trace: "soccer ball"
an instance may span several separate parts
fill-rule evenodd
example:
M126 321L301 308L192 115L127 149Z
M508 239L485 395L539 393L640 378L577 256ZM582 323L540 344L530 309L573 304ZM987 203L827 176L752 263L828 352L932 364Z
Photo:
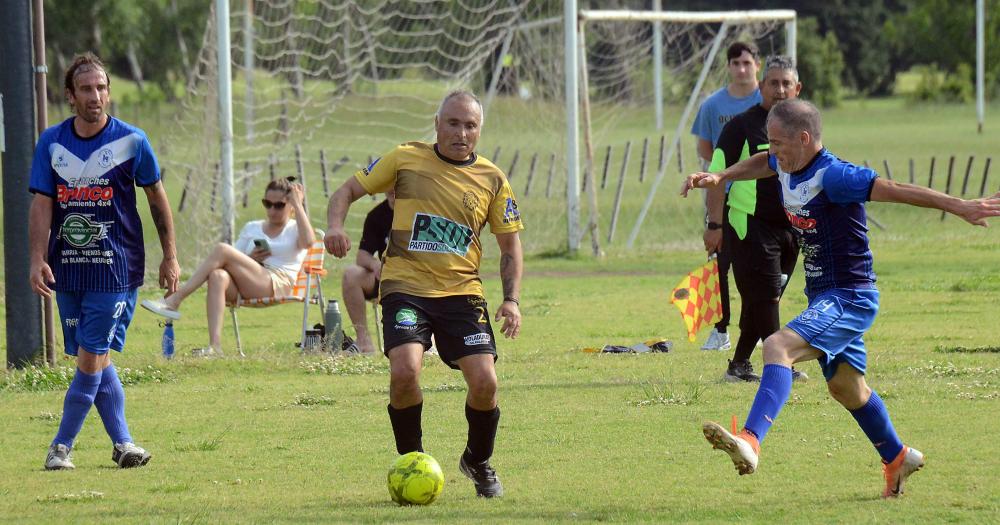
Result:
M440 466L434 458L424 452L411 452L397 458L388 471L387 486L393 501L401 505L427 505L433 502L442 492L444 485L444 477Z

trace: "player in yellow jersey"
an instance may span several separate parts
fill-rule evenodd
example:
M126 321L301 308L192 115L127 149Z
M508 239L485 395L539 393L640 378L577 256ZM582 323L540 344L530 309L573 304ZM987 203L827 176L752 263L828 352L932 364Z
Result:
M469 91L454 91L444 98L434 119L437 143L409 142L400 145L354 175L330 197L328 212L329 228L324 241L329 252L343 258L352 246L343 224L351 203L363 196L395 189L396 201L388 247L385 254L380 293L386 354L390 362L390 401L388 410L399 454L422 450L421 431L422 396L419 381L423 352L430 348L432 333L441 359L452 368L461 370L468 386L466 414L469 425L467 445L458 468L474 482L478 497L500 497L504 489L488 460L492 455L500 412L497 404L496 347L479 273L482 250L480 231L488 223L499 244L503 302L494 315L496 321L504 320L500 331L508 338L517 337L521 323L519 303L523 258L518 232L523 229L514 195L502 170L475 152L483 121L482 105Z

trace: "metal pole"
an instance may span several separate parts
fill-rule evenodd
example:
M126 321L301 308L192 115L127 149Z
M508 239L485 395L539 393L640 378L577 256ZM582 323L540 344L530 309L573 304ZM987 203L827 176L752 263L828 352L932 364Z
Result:
M243 65L246 85L245 104L245 130L246 140L248 145L252 144L254 139L254 91L253 87L254 67L254 57L255 53L254 46L253 24L254 8L254 0L245 0L245 10L243 18L243 31L244 47Z
M44 13L43 0L32 0L33 30L35 85L36 130L39 136L47 127L47 69L45 51ZM42 298L43 306L45 357L47 362L51 367L56 365L55 343L54 306L51 298Z
M984 83L985 43L985 34L984 23L985 15L984 0L977 0L976 5L976 92L977 109L978 132L982 134L985 116Z
M662 84L663 78L663 41L662 24L659 20L653 23L653 71L654 91L655 107L656 129L661 132L663 128L663 88ZM661 11L661 0L653 0L653 10L657 12Z
M785 23L786 39L786 54L790 57L794 64L797 64L797 18L793 18Z
M500 77L503 69L504 59L508 53L516 28L509 29L502 45L500 54L497 58L496 63L493 70L491 79L483 105L483 116L485 117L496 93Z
M233 148L232 93L232 76L229 1L225 0L216 0L217 32L217 55L219 79L219 89L218 94L220 126L220 172L222 180L222 218L223 224L222 241L229 243L233 242L234 222Z
M728 32L728 22L723 22L709 52L695 86L690 95L689 99L676 128L674 136L679 138L683 132L689 117L697 100L720 47ZM679 141L673 140L663 163L653 182L643 206L627 241L627 248L632 248L647 214L651 206L657 190L666 172L666 168L675 152Z
M2 160L4 250L6 354L8 366L24 367L31 364L33 357L43 349L41 300L30 288L30 258L28 233L29 211L32 196L27 192L34 149L36 121L33 102L31 4L26 0L0 0L0 47L0 104L0 156Z
M578 24L579 32L578 38L579 54L579 73L583 90L581 94L585 156L585 167L584 172L586 189L588 194L590 209L587 231L591 234L592 253L594 257L601 257L598 221L599 217L596 182L596 177L593 171L593 147L591 139L590 99L589 95L588 66L586 54L585 31L585 23L581 20Z
M579 247L579 198L578 115L579 91L577 69L578 65L577 20L577 0L565 0L564 5L564 14L565 94L567 133L567 217L568 233L567 244L569 252L576 253Z

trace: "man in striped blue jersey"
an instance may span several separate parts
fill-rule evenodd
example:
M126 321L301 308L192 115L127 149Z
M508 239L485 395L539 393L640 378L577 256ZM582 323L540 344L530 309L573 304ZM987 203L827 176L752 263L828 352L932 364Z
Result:
M122 468L143 466L150 460L150 454L133 443L124 414L124 391L110 358L109 350L123 351L125 333L133 315L138 288L143 282L145 259L142 228L136 205L136 186L144 188L164 255L159 270L159 285L172 293L176 290L180 270L177 264L172 216L155 155L144 131L104 113L109 103L110 82L104 66L98 57L88 53L77 56L65 74L65 93L76 115L44 131L39 138L32 166L29 191L34 194L30 212L31 286L36 293L49 297L55 291L62 324L66 353L77 357L77 370L65 397L62 420L45 462L46 470L74 469L69 453L91 406L95 405L113 444L112 459Z

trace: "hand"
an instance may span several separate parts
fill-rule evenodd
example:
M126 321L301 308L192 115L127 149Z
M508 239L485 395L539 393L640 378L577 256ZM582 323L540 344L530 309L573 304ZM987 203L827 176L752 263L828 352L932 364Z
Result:
M52 297L52 291L48 285L56 283L50 266L44 261L33 261L30 266L30 284L32 289L35 293L45 297Z
M696 188L705 188L713 185L717 185L722 178L717 174L702 172L698 172L688 176L685 180L680 193L680 196L687 197L690 190Z
M503 318L503 322L501 330L505 337L515 339L519 333L521 325L521 315L518 304L510 301L504 301L497 310L495 316L495 321L498 322Z
M372 270L374 276L377 281L381 279L382 263L380 262L376 264Z
M268 248L255 247L248 255L257 262L263 264L264 260L271 256L272 251Z
M167 290L165 296L169 296L176 292L179 282L180 268L175 256L170 258L164 258L161 262L159 270L159 285L161 289Z
M341 228L330 228L324 238L324 243L328 252L339 258L344 257L349 251L351 246L350 239L346 232Z
M704 246L708 255L712 255L714 253L719 253L722 247L723 241L722 229L707 229L707 227L703 235Z
M293 206L304 205L304 188L302 184L298 183L292 183L291 188L287 196L288 202Z
M1000 192L999 192L990 197L963 201L960 209L954 213L971 224L985 227L989 227L986 218L1000 216Z

